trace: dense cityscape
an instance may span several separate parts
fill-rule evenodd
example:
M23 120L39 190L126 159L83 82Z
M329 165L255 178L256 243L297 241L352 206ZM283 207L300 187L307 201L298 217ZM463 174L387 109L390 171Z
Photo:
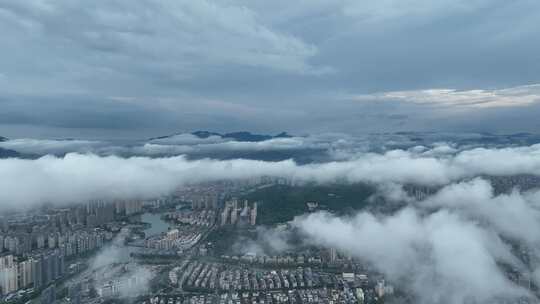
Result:
M10 303L108 303L127 301L137 303L365 303L381 303L399 299L404 302L411 301L412 297L389 281L369 264L331 248L309 246L292 248L268 253L256 247L252 252L249 241L238 236L249 234L254 235L271 232L259 230L257 220L260 202L239 199L254 191L284 184L285 180L265 178L247 181L207 183L179 188L173 195L149 200L94 201L61 208L44 205L41 209L2 217L0 273L0 287L3 302ZM535 177L496 179L501 188L525 187L538 181ZM532 291L537 289L530 278L510 269L507 277ZM435 192L432 188L409 186L406 191L419 200ZM321 207L317 202L305 201L305 213L314 212ZM290 231L289 223L275 223L274 231ZM231 250L234 244L218 245L222 242L241 242L242 250ZM527 259L528 251L522 251L521 256Z
M254 230L257 225L258 202L240 201L230 196L270 185L270 181L263 179L258 182L226 183L207 184L179 189L173 196L144 201L95 201L71 207L61 208L46 206L39 210L2 218L2 257L0 266L2 299L7 303L53 303L101 303L128 296L140 303L232 303L377 303L385 296L394 294L393 286L386 283L383 276L370 270L350 257L340 255L335 250L315 249L271 255L249 252L240 255L220 254L206 238L216 230L229 229L244 231ZM125 258L112 257L108 263L99 266L93 259L104 251L106 255L117 255L110 248L119 251Z
M540 304L540 0L294 0L0 0L0 304Z

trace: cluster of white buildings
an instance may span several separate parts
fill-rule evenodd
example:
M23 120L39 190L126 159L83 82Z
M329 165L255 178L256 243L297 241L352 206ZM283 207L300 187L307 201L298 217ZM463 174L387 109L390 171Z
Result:
M0 294L4 295L18 290L18 265L14 261L13 255L8 255L6 256L0 257Z
M208 227L212 226L215 222L216 218L216 210L210 209L205 210L186 212L176 212L170 215L169 217L180 223L185 224L200 226Z
M51 249L58 249L64 256L69 257L89 252L100 248L108 241L112 240L113 236L112 232L105 231L101 229L90 229L86 230L68 231L63 233L57 232L46 234L40 234L36 236L36 250Z
M245 200L241 208L237 199L234 199L226 202L223 210L221 214L221 226L229 225L238 226L256 225L257 215L257 202L252 203L249 207L249 201Z
M106 242L112 240L113 233L99 229L90 229L88 230L68 231L63 233L59 232L38 234L33 234L33 248L29 251L25 251L22 255L17 246L22 246L17 235L0 235L0 252L5 251L0 257L0 295L6 295L21 290L31 288L38 289L46 286L63 276L66 270L65 263L66 258L73 257L96 250L104 246Z
M140 278L134 275L129 277L119 279L110 281L100 287L96 289L97 293L100 297L114 297L129 293L130 295L137 294L138 289L140 292L148 281L144 278Z
M218 208L219 196L216 194L213 193L209 194L205 194L197 196L192 196L186 199L187 201L191 202L193 211L194 210L201 209L216 209Z
M115 204L115 212L118 214L126 215L127 216L140 213L143 211L143 202L140 200L124 200L122 201L116 201Z
M219 206L219 202L225 186L218 183L214 184L210 183L211 184L200 184L195 186L191 186L183 187L177 190L176 195L180 201L191 203L192 210L205 209L217 209Z
M32 240L30 235L26 234L8 234L4 235L0 234L0 253L5 251L10 252L14 254L24 254L30 252L32 249Z
M181 233L178 229L172 229L161 235L149 238L145 242L145 247L153 249L162 250L185 250L190 248L194 245L201 239L202 235L200 232L193 232L189 231Z
M257 255L253 253L247 253L244 255L233 255L231 256L227 255L223 255L219 257L228 262L241 262L251 264L274 265L300 265L309 264L322 265L322 258L319 256L305 256L301 254L292 256L290 255L276 255L272 256L262 255Z
M38 289L42 288L63 277L65 273L65 262L64 257L59 250L50 250L35 254L23 260L10 254L1 256L0 259L0 295L6 295L17 291L23 289L31 288Z
M376 285L375 287L375 291L376 295L380 298L384 297L385 295L389 295L394 293L394 287L391 285L386 284L385 280L378 280Z

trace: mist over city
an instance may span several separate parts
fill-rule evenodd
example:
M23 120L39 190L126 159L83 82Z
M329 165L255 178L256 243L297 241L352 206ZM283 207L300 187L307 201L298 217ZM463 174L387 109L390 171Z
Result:
M0 2L0 30L2 45L0 60L0 302L10 304L338 304L505 304L540 303L540 12L537 1L462 0L314 1L152 1L8 1Z

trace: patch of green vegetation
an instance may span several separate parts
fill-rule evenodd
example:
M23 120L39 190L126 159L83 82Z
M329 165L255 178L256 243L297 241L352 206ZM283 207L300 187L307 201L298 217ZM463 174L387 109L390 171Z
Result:
M315 202L319 204L319 209L329 210L340 214L344 214L363 209L368 205L368 199L375 191L374 187L369 185L356 183L357 184L313 185L294 186L280 185L276 185L260 189L250 193L241 198L251 201L258 201L262 202L258 207L258 213L257 222L260 224L269 225L277 223L290 221L296 216L308 212L307 202Z
M211 231L213 232L209 233L205 241L213 243L211 248L216 255L226 254L230 253L231 246L241 237L253 237L252 233L249 231L228 226Z

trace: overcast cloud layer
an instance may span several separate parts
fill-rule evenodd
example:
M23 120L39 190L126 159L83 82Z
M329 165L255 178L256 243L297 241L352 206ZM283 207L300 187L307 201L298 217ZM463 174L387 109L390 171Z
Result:
M91 199L138 198L150 198L168 194L177 187L185 184L228 179L236 180L269 176L286 178L294 182L314 182L321 183L344 182L365 182L377 184L393 183L438 186L481 175L508 176L523 174L539 175L540 171L540 145L498 148L473 148L460 150L441 144L430 148L417 146L407 150L391 150L379 153L371 152L355 152L342 159L319 163L298 164L291 160L273 162L258 160L238 159L226 160L208 159L190 160L183 156L150 158L141 156L125 158L113 155L103 156L92 154L69 153L62 157L49 155L34 159L9 158L0 160L3 181L0 185L0 207L26 206L43 203L59 203L82 202ZM342 157L344 153L336 152Z
M125 0L81 2L65 1L28 1L8 0L0 2L0 32L3 44L0 68L0 134L7 137L78 138L142 138L195 129L308 132L334 131L356 133L404 130L445 131L538 132L540 67L539 19L540 5L539 1L465 0L311 1L175 1L131 1Z

